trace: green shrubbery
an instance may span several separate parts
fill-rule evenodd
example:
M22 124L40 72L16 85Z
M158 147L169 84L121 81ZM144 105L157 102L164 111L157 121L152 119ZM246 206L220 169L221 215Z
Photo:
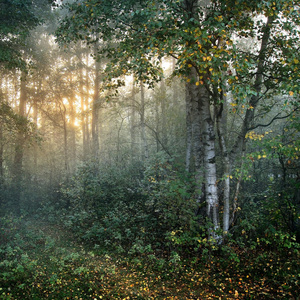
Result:
M39 214L47 217L51 221L56 220L75 233L78 238L100 249L115 250L119 252L128 252L132 254L170 254L175 252L194 251L198 243L199 226L195 216L196 204L193 194L193 185L189 178L179 167L175 167L173 162L159 155L145 166L129 166L125 168L119 168L115 166L100 165L96 166L92 163L86 164L79 168L77 173L69 183L62 186L61 193L61 199L57 202L51 204L49 203L40 210Z

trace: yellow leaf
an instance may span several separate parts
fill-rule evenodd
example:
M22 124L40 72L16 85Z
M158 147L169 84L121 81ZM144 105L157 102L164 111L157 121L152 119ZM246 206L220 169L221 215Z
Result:
M197 86L200 84L197 80L196 85Z
M289 94L291 96L293 96L294 92L292 91L290 91Z
M188 68L189 66L191 69L192 65L193 64L188 64Z

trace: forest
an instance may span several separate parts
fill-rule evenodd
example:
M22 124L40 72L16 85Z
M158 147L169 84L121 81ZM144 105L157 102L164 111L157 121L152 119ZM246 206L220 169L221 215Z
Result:
M0 0L0 299L24 300L29 299L179 299L299 299L300 291L300 54L300 0Z

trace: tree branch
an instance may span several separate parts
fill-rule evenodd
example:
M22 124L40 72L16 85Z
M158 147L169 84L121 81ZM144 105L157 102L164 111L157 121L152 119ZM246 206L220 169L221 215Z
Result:
M248 128L249 131L253 130L259 127L267 127L271 125L275 120L280 120L288 118L290 116L300 108L298 107L296 108L290 113L284 116L280 116L281 114L282 113L278 113L269 123L265 124L258 124L252 127Z

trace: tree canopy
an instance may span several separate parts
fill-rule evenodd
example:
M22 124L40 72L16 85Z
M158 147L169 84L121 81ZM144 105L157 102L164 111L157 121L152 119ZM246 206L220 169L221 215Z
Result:
M266 100L277 95L289 98L289 102L294 106L293 110L298 109L299 85L299 62L298 58L299 22L299 6L293 1L196 1L190 0L174 1L111 1L106 3L92 1L77 1L66 5L69 15L64 18L57 33L59 42L66 42L82 40L89 44L100 41L101 45L97 53L98 59L104 57L110 59L105 69L108 87L117 87L122 83L119 78L122 74L133 73L138 80L151 86L161 78L160 63L162 57L169 56L177 60L174 74L180 76L188 83L187 87L188 91L194 90L199 94L186 101L198 101L198 107L193 106L191 114L199 114L201 150L198 154L198 172L203 173L205 187L203 191L207 205L207 213L213 222L215 230L219 228L218 219L219 196L216 186L217 181L215 140L218 134L223 164L223 174L225 190L224 197L223 229L226 233L229 226L229 179L237 157L241 158L246 141L246 136L249 131L265 124L258 123L262 110L269 112L274 107L274 103ZM242 121L238 133L229 140L225 141L224 128L214 126L215 121L220 125L226 103L232 107L231 113L239 112ZM284 118L289 116L284 111L276 117ZM244 46L250 43L251 47Z

